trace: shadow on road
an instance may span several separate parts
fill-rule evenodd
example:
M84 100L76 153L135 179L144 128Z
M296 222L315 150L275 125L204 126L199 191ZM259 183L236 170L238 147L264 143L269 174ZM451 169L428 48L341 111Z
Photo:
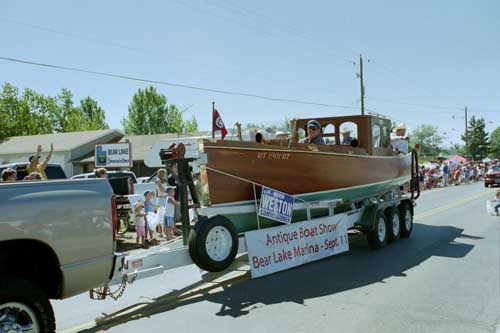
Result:
M460 239L479 240L483 238L463 234L463 229L450 226L434 226L416 223L411 238L401 240L377 251L373 251L368 248L364 237L356 237L350 240L351 251L346 253L258 279L249 279L249 272L241 276L218 283L191 293L192 285L182 290L173 292L162 296L136 310L132 310L138 304L98 319L96 327L80 332L95 332L108 329L130 321L155 315L179 307L205 301L220 304L220 309L215 315L237 317L247 315L255 308L285 302L291 302L302 304L308 299L326 296L380 282L393 276L406 277L405 272L433 256L439 256L451 258L464 258L475 245L460 243Z

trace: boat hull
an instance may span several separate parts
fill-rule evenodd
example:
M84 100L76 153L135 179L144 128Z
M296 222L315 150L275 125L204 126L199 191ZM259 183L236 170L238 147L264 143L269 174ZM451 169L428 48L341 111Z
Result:
M211 205L222 204L254 200L254 182L258 199L262 185L293 195L297 195L307 201L311 201L338 198L346 200L373 195L383 192L410 181L411 155L385 156L378 156L345 154L281 148L232 147L218 145L218 143L207 143L204 148L207 155L207 167L208 185Z

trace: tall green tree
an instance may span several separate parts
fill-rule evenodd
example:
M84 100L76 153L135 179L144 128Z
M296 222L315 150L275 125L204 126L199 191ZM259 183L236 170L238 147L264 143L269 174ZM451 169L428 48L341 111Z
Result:
M490 157L495 158L500 158L500 127L497 127L494 131L490 133L489 139L490 149Z
M440 147L443 141L443 137L439 133L438 128L431 125L420 125L414 129L410 135L411 145L420 144L420 154L424 156L437 156L441 151Z
M190 120L184 122L181 111L173 104L168 105L166 97L157 91L155 87L150 86L145 89L139 89L134 95L128 109L128 113L126 118L122 119L122 125L127 135L138 135L168 133L179 133L187 131L197 130L198 124L194 117Z
M75 106L73 100L73 94L68 89L62 89L60 93L54 97L49 96L45 96L31 89L26 89L21 93L18 88L8 83L4 83L0 92L0 140L12 136L32 135L65 132L101 129L110 128L105 121L105 116L104 112L97 104L97 102L88 97L82 100L79 107Z
M472 116L469 122L467 129L467 135L462 135L462 139L466 144L466 154L474 160L481 160L487 156L489 149L488 134L485 130L485 122L484 118L475 118L475 116Z
M109 125L106 123L104 110L98 105L97 101L89 97L86 97L80 101L80 108L84 122L84 126L86 130L94 130L109 129Z

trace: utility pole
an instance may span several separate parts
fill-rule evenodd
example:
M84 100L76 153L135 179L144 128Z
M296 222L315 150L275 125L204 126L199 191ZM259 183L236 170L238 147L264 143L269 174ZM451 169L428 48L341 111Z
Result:
M360 84L361 102L361 115L364 115L364 92L363 73L363 61L361 53L360 56Z
M468 156L468 132L467 125L468 127L467 112L467 106L465 106L465 118L464 116L465 122L465 155Z

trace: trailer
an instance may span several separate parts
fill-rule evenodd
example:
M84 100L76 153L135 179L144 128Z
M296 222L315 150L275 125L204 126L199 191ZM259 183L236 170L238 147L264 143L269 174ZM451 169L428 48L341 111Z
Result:
M193 264L197 265L202 271L213 272L223 272L232 268L236 258L256 252L254 244L249 240L249 235L255 238L256 232L263 230L270 235L276 235L278 246L295 246L278 240L284 240L285 230L301 229L306 230L308 226L316 224L324 226L324 240L320 239L320 246L325 248L322 255L311 254L309 261L299 247L290 250L290 263L293 252L300 257L299 265L339 253L340 249L348 249L349 240L347 234L352 232L365 234L369 245L372 249L381 249L391 242L395 242L402 238L409 238L412 232L415 201L419 197L418 182L415 175L418 168L418 159L415 151L412 166L412 180L410 184L410 194L404 192L402 187L390 188L383 192L345 202L339 199L308 202L298 202L293 205L293 212L303 212L304 220L285 225L280 225L239 233L229 218L233 210L242 208L229 206L222 208L200 207L192 177L189 171L190 158L184 158L174 149L162 151L162 158L170 165L174 163L178 164L183 237L150 249L138 251L132 254L117 254L112 279L105 285L90 292L91 297L99 299L109 296L117 298L122 295L127 285L137 280L161 274L167 270ZM261 266L260 257L254 254L249 260L252 276L256 277L298 265L299 264L277 265L275 270L267 270L263 272L252 272ZM192 226L189 220L187 210L196 207L200 212L197 222ZM253 211L258 224L259 219L257 201L256 204L244 208ZM288 252L283 249L283 255L273 256L273 260L282 263ZM311 236L307 241L305 251L315 241ZM323 221L336 221L330 229ZM190 190L193 203L187 202L188 192ZM110 292L113 285L119 285L115 292ZM301 242L299 233L296 242ZM324 212L319 217L318 212Z

